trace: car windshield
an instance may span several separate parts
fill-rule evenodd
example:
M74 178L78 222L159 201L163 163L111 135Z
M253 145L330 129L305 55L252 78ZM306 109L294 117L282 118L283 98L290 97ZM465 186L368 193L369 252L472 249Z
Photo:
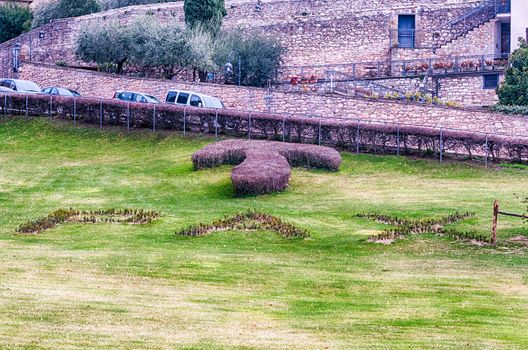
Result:
M18 92L19 91L41 92L39 91L41 91L40 87L35 83L27 81L17 81L16 83Z
M148 102L151 103L160 103L160 100L155 97L151 95L145 95L145 98L146 96Z
M220 108L218 109L224 108L223 104L219 99L207 96L203 96L203 98L205 102L205 106L209 108Z

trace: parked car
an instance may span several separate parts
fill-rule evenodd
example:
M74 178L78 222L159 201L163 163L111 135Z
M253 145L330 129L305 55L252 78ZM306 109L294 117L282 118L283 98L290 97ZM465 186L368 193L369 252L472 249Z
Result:
M215 97L207 95L194 92L178 90L169 90L166 97L166 103L181 105L186 105L196 107L201 107L222 109L225 108L223 102L219 99Z
M42 90L42 93L50 95L62 96L79 97L80 95L77 91L65 88L57 87L49 87Z
M15 79L0 79L0 86L5 87L20 93L30 93L34 94L41 93L41 88L35 83L31 81Z
M117 99L122 101L142 103L151 103L158 104L162 102L154 96L138 92L130 91L117 91L114 95L114 99Z
M14 93L15 91L9 88L2 86L0 86L0 92L7 93Z

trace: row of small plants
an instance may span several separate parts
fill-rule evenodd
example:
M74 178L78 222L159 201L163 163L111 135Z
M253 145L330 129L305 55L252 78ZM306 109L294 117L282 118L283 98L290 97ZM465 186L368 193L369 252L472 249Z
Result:
M464 231L459 231L449 228L443 226L458 222L469 218L474 217L475 213L465 212L456 212L445 217L434 219L429 219L413 220L401 218L394 216L372 213L358 214L358 217L375 220L381 223L387 224L395 226L390 228L385 229L380 233L369 238L370 242L391 241L413 234L421 234L430 233L462 240L471 240L483 243L491 243L490 238L484 236L474 232Z
M146 224L151 223L154 219L159 217L160 213L153 211L146 211L142 209L111 209L90 211L80 210L71 209L59 209L43 217L33 220L28 221L20 225L16 231L22 234L37 234L63 223L113 223L136 224Z
M438 61L430 65L425 62L418 63L413 65L407 65L405 68L405 72L425 72L432 68L434 70L442 70L445 72L454 71L455 67L455 63L452 61ZM467 70L474 70L483 67L489 67L493 68L495 67L502 68L508 65L508 60L504 59L485 60L483 65L481 60L474 60L468 59L461 61L458 65L460 69Z
M308 231L285 221L275 216L255 210L248 210L250 211L240 213L217 220L211 223L202 223L184 228L175 233L181 236L202 236L213 232L230 230L243 231L249 231L260 230L273 231L285 238L306 238L310 236Z

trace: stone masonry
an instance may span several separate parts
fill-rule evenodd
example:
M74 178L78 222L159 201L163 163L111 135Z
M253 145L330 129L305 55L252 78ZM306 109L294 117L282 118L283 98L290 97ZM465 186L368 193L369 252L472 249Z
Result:
M456 108L449 108L409 103L382 101L374 101L365 99L308 93L285 92L254 88L249 88L225 85L133 78L82 70L32 64L23 64L21 78L34 80L43 87L61 85L69 86L86 96L111 98L115 90L123 89L141 91L152 94L163 100L169 89L179 89L200 92L221 98L228 108L232 108L251 111L269 111L281 113L291 113L327 117L347 118L395 123L402 123L442 128L452 128L491 133L499 133L511 135L528 135L528 119L523 116L506 115L478 110L471 110ZM264 102L268 99L269 103Z

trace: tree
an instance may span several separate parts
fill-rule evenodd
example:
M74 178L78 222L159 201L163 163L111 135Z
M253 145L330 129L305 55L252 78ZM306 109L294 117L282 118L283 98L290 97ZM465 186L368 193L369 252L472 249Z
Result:
M134 39L131 46L130 61L144 70L155 68L161 69L164 77L170 79L184 66L184 60L183 58L188 50L188 45L185 39L184 30L177 24L173 22L169 22L161 23L150 18L145 18L133 22L130 26L131 34Z
M122 73L124 65L131 55L132 47L132 43L135 39L128 28L116 22L108 22L104 23L98 22L87 26L79 35L76 52L77 57L86 62L94 62L98 64L100 69L111 72Z
M517 105L528 106L528 44L525 39L519 38L520 47L513 52L510 61L510 66L506 73L505 81L498 90L500 103L504 105Z
M20 6L12 5L4 5L0 7L0 42L4 42L18 36L29 29L31 26L32 15L29 9Z
M102 9L97 0L60 0L56 1L53 1L37 7L34 14L33 29L48 23L52 20L71 17L76 17L92 13L98 12Z
M189 29L193 29L198 26L204 30L210 32L214 37L220 30L223 19L227 14L224 0L185 0L184 5L185 21Z
M247 36L240 34L241 31L231 31L221 34L215 47L214 60L217 65L222 67L229 61L233 64L235 77L239 76L237 63L239 54L241 62L241 79L242 85L264 87L269 81L273 81L278 75L281 62L281 57L284 51L283 47L277 39L270 37L265 37L258 33L254 33Z

